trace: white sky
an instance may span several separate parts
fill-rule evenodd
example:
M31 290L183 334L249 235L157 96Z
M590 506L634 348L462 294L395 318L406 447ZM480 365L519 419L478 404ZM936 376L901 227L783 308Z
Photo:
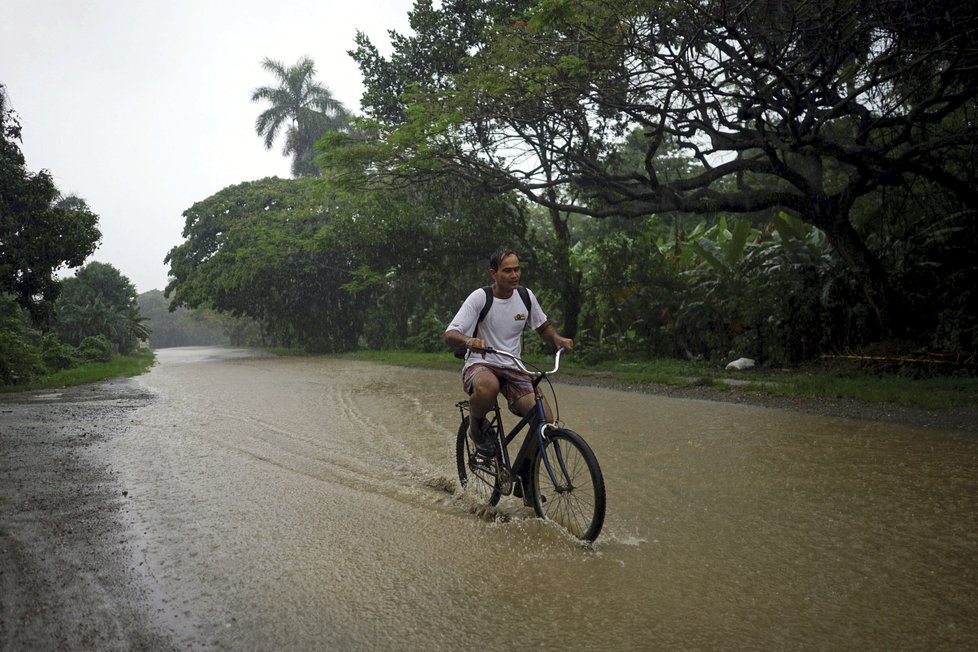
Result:
M49 170L62 194L78 194L100 218L101 246L89 260L112 264L133 282L138 292L164 288L167 280L166 252L182 241L183 211L227 186L269 176L290 177L290 160L281 154L282 138L268 151L254 131L255 118L267 105L249 100L253 89L276 81L260 67L265 56L292 66L303 55L315 60L318 78L350 110L358 113L362 87L359 71L349 55L357 29L364 32L386 54L389 28L405 34L412 0L43 0L0 0L0 80L7 88L9 107L18 113L23 130L21 146L30 171Z

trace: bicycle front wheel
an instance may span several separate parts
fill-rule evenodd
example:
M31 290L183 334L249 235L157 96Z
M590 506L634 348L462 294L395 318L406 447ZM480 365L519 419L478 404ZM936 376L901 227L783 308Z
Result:
M594 541L600 533L605 518L606 498L604 480L595 455L582 437L575 432L564 429L550 429L545 445L535 456L532 469L535 514L559 525L576 537L586 541Z
M456 446L457 468L460 487L464 491L472 492L478 501L494 507L501 497L497 475L494 471L473 461L475 454L475 445L469 434L469 416L465 416L462 420L458 431Z

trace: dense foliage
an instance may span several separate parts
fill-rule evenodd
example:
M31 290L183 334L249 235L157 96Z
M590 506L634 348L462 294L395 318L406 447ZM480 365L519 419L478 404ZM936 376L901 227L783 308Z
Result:
M261 325L263 340L322 351L355 347L364 312L363 302L356 292L348 292L341 287L353 277L353 260L330 236L333 206L312 179L281 180L273 178L231 186L185 211L184 243L171 250L165 259L171 265L171 280L165 292L173 295L173 306L206 307L251 319Z
M378 139L358 144L378 173L401 181L436 176L476 181L502 192L518 192L554 216L576 214L615 222L607 230L613 237L671 228L678 234L702 221L707 229L741 214L765 241L789 216L819 230L824 251L806 283L790 287L798 310L812 314L805 338L807 354L859 345L879 338L903 338L919 345L974 351L976 295L967 287L977 279L973 256L944 253L974 249L976 123L978 8L957 3L850 0L830 4L785 0L751 3L675 0L599 2L584 0L519 4L457 0L434 10L429 2L417 2L411 24L418 36L394 38L394 53L385 60L362 34L354 55L365 75L368 122ZM683 305L701 307L680 312L697 331L732 328L727 334L740 335L744 320L723 308L732 326L715 321L705 307L740 285L730 280L735 268L721 266L693 241L695 273L679 277ZM569 235L553 219L553 261L559 268L564 245L594 248L582 230ZM466 47L426 50L416 46L432 36L432 27L450 30L449 42ZM744 289L767 283L771 277L739 270ZM780 295L758 291L756 313L764 313ZM406 63L429 76L404 75ZM332 153L324 162L344 164L342 154ZM717 275L715 283L694 282L705 274Z
M21 130L17 116L6 105L5 88L0 84L0 293L13 294L20 306L29 312L33 322L40 326L49 324L54 302L61 288L54 274L64 268L78 267L94 251L101 237L97 226L98 216L90 211L84 201L76 197L62 197L47 170L35 173L28 171L19 145Z
M364 77L363 118L319 141L321 179L267 180L230 187L186 211L185 242L169 252L173 280L167 289L174 306L203 306L255 319L267 339L319 350L398 346L437 349L442 328L467 292L484 282L487 256L499 244L522 249L526 284L536 289L552 319L591 356L679 356L721 361L746 354L768 364L794 364L827 353L859 350L886 340L895 351L951 352L974 359L978 326L975 204L978 91L978 9L968 3L847 0L833 3L781 0L759 2L446 0L436 8L429 0L419 0L410 14L411 35L392 33L392 52L386 57L361 33L351 54Z
M146 334L137 310L132 284L113 267L95 262L80 271L76 277L63 282L56 277L62 269L79 267L95 249L101 237L97 226L98 218L78 196L61 197L48 172L30 173L19 145L21 133L18 117L6 107L4 88L0 84L0 385L22 385L36 378L88 362L104 362L115 352L130 352Z
M78 346L88 338L101 336L110 343L111 348L122 354L128 354L135 350L139 342L147 339L149 335L137 303L135 287L119 270L109 264L94 262L81 268L73 278L62 281L63 290L57 304L58 313L57 330L63 342Z
M290 180L272 178L229 187L186 210L185 242L168 252L171 280L166 290L172 307L207 308L252 320L260 326L262 344L303 347L316 351L335 351L367 346L399 346L418 336L425 321L440 320L464 289L483 280L471 263L488 259L494 244L514 229L521 230L522 214L509 212L509 205L452 188L433 189L426 193L393 190L363 195L324 194L318 181L303 178Z

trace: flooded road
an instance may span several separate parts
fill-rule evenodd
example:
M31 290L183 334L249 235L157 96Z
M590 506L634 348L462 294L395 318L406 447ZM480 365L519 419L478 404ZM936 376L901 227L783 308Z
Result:
M200 348L160 350L153 371L133 381L155 397L135 414L128 432L107 448L126 488L141 557L157 588L159 612L173 618L185 646L230 649L544 649L577 650L853 648L964 649L978 647L978 440L973 433L945 432L573 385L557 385L563 423L585 435L602 465L609 497L605 527L594 548L585 548L538 519L516 499L504 498L497 513L484 514L466 495L455 494L454 446L460 390L458 373L400 368L334 359L262 357L250 352Z

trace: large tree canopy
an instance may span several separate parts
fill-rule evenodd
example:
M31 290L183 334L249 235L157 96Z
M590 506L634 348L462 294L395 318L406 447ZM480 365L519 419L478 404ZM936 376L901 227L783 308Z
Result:
M171 249L165 260L170 266L170 279L165 296L172 296L171 307L211 307L219 311L252 318L281 343L304 346L314 350L341 350L355 347L363 310L355 294L343 291L341 286L351 280L353 269L351 258L342 248L336 248L331 237L331 198L320 192L313 179L286 180L271 178L229 187L185 210L184 243Z
M231 186L185 210L184 241L167 254L171 280L166 289L172 307L207 307L258 321L271 342L317 350L349 350L365 342L379 346L402 346L409 337L416 336L429 312L443 313L456 308L460 297L485 276L483 268L473 265L473 258L483 264L505 234L525 233L524 215L510 210L509 204L451 187L401 190L346 196L324 191L323 183L310 179L285 180L273 178Z
M976 211L975 177L978 95L978 9L974 3L894 0L724 0L565 0L536 3L521 19L497 26L448 83L412 86L406 93L405 122L386 132L387 172L430 173L440 160L443 173L466 176L502 190L515 190L551 209L600 217L675 212L706 214L786 210L822 230L857 279L884 325L895 298L883 264L857 223L858 202L883 188L919 181L938 190L964 210ZM620 152L629 136L645 151L639 166L625 164ZM674 175L676 152L689 160L688 174Z
M361 103L366 115L387 125L403 124L406 119L405 95L412 87L445 89L453 86L453 76L467 69L473 52L484 46L494 24L513 20L511 16L531 5L527 0L444 0L437 9L431 0L417 0L408 15L411 34L389 32L392 52L388 57L383 56L366 34L358 31L355 40L357 47L349 53L361 70L365 88Z
M62 198L47 171L33 173L27 170L24 157L18 144L21 133L20 125L13 111L7 108L4 88L0 84L0 293L10 293L16 296L19 304L29 310L36 324L46 325L60 286L54 274L61 269L80 266L95 249L101 237L97 226L98 216L89 210L85 202L75 197Z
M357 49L350 52L363 73L365 88L362 104L365 111L375 121L364 123L372 128L381 123L385 134L398 125L401 132L392 136L392 144L413 148L423 141L414 138L413 128L420 126L425 131L432 126L422 121L432 117L444 125L444 119L426 112L420 123L410 100L416 93L437 97L454 89L458 78L474 64L472 54L488 46L495 23L513 21L511 17L531 4L523 0L452 0L444 2L436 10L430 0L419 0L409 14L409 22L413 35L391 32L392 54L384 58L365 34L357 33ZM581 276L570 264L570 251L573 244L568 212L549 205L545 210L551 236L534 243L528 248L543 249L541 257L549 260L550 280L559 293L563 333L571 337L576 334L582 299L580 285ZM546 173L552 172L551 161L554 125L547 115L522 130L523 146L532 151ZM452 178L451 170L429 166L420 174L413 168L407 175L413 183L443 175ZM489 196L498 189L487 187L488 178L475 173L466 180ZM521 210L521 199L514 194L508 195L514 210ZM423 143L416 151L415 162L427 157ZM509 239L512 244L519 242L518 233ZM337 160L327 155L323 160L328 164ZM390 183L390 177L384 177L384 183Z

